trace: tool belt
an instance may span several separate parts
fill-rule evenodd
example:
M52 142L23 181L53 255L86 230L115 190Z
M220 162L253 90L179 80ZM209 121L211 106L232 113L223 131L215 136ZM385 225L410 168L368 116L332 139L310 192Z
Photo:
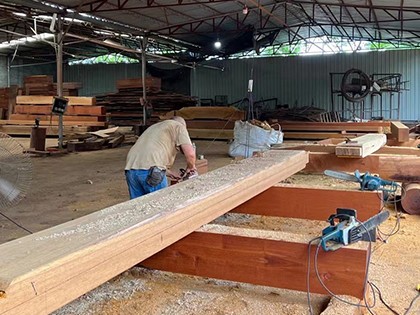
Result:
M150 167L148 175L146 179L146 183L151 186L154 187L158 185L162 182L166 175L166 169L162 169L156 166L151 166L153 167Z

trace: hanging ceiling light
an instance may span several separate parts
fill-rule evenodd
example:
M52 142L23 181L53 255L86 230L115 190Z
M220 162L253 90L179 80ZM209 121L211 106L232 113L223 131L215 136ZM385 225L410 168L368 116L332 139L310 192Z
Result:
M214 46L216 49L220 49L222 45L223 44L219 41L221 40L216 40L218 41L214 42Z
M242 11L242 13L245 15L247 15L249 11L247 6L245 3Z

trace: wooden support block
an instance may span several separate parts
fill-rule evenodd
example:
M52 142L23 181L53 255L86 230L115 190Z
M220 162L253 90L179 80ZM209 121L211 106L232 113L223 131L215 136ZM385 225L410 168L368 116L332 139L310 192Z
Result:
M89 106L71 105L66 108L65 115L81 115L98 116L102 116L106 114L105 107L101 106ZM51 113L52 105L16 105L14 113L17 114L35 114L48 115Z
M0 300L0 315L16 315L47 314L112 278L177 241L275 184L304 168L308 160L307 153L302 151L290 151L286 152L271 152L266 158L251 158L226 166L184 182L135 199L102 210L46 230L0 245L0 291L5 292Z
M359 220L364 221L371 217L379 212L383 205L383 196L382 192L377 192L337 189L317 188L297 186L281 184L277 184L234 209L230 212L258 215L297 218L315 220L327 220L330 215L335 213L337 208L352 208L357 210L357 216Z
M285 238L281 233L252 230L220 226L205 226L202 230L209 230L205 232L199 231L191 234L141 263L141 265L151 268L167 271L220 279L250 283L254 284L307 292L306 280L308 255L308 239L289 235ZM364 278L366 273L367 245L360 242L357 247L344 247L339 250L332 252L319 251L317 262L319 272L326 286L334 293L340 295L348 295L363 299ZM328 294L317 279L314 269L314 260L316 245L311 245L310 293Z
M310 153L309 162L304 171L310 173L322 173L326 170L353 172L358 169L361 172L369 172L374 174L378 174L381 178L390 180L406 182L420 182L420 157L416 156L394 155L379 155L375 154L359 159L345 159L337 157L335 154L325 153Z
M362 158L367 156L377 151L386 144L387 138L385 134L368 134L352 139L350 142L338 144L335 149L335 155L339 156L351 158Z
M398 141L399 142L404 142L409 141L409 128L405 125L402 123L398 121L392 121L391 124L391 129L392 137Z
M233 130L227 130L207 129L188 129L189 134L192 139L218 139L229 140L234 138L234 134Z
M29 95L25 96L17 96L16 100L16 104L37 105L52 105L53 103L53 97L51 96L44 96ZM69 100L68 105L91 106L97 105L96 104L96 98L94 97L83 97L67 96L69 97L64 97Z

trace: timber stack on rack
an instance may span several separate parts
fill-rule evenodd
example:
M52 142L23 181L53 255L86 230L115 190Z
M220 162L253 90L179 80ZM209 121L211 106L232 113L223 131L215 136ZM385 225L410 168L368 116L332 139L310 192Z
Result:
M16 103L13 114L10 115L8 120L0 120L0 130L6 133L16 135L29 135L32 126L35 125L35 119L39 119L41 127L47 127L47 135L58 135L58 116L51 114L53 100L53 96L17 96ZM106 127L105 116L105 108L101 106L96 106L96 101L94 97L67 97L69 101L65 115L63 117L64 129L64 133L84 132L91 131Z
M233 132L236 119L237 120L245 120L245 112L233 107L199 106L201 107L186 107L179 110L169 112L165 115L160 117L162 120L169 119L174 116L179 116L185 119L189 133L191 138L198 139L219 139L226 140L233 139Z
M143 97L143 87L141 78L117 80L117 86L118 92L101 96L97 96L97 104L105 106L107 111L107 121L112 124L123 126L133 125L141 123L143 118L143 111L140 102L140 98ZM196 106L196 101L191 97L161 90L161 79L153 77L146 77L146 83L147 99L149 104L147 125L159 121L159 115L162 115L171 110L177 110L183 107L192 106Z

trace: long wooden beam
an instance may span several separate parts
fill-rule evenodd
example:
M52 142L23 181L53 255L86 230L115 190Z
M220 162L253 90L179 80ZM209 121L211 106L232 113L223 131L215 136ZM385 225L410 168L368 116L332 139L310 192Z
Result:
M65 115L82 115L101 116L106 114L106 110L104 106L89 106L69 105L66 109ZM51 113L52 107L51 105L16 105L14 111L15 114L25 114L48 115Z
M342 132L340 131L361 132L374 132L383 131L383 129L390 129L390 122L388 121L357 122L306 122L284 121L278 121L283 131L335 131Z
M371 217L379 212L383 205L383 196L382 192L376 192L352 190L321 188L306 187L291 185L279 184L272 187L235 208L230 212L269 216L284 217L317 220L327 220L329 216L335 212L337 208L352 208L357 210L357 215L359 220L364 221Z
M52 228L0 245L0 291L5 292L0 300L0 314L18 314L22 315L47 314L94 288L191 233L204 224L208 223L284 179L304 168L308 160L308 154L303 151L290 151L286 152L269 152L263 157L255 157L237 162L200 176L139 198L116 205Z
M193 233L141 263L144 266L156 269L198 276L208 277L302 291L307 291L306 281L309 239L292 235L284 236L280 233L261 231L219 226L213 227L206 226L210 231ZM354 296L362 300L367 256L366 244L359 243L357 247L345 247L333 252L325 252L321 249L317 258L319 272L326 286L336 294ZM318 281L314 269L314 260L316 245L311 245L311 254L310 292L324 294L328 294Z
M16 99L16 104L37 105L52 105L53 101L53 96L43 96L29 95L27 96L17 96ZM97 105L96 104L96 98L94 97L83 97L69 96L64 97L69 100L68 105L91 106Z
M335 150L337 146L336 144L297 144L292 146L286 147L281 145L277 145L271 148L277 150L304 150L310 152L318 152L331 153L335 154ZM392 146L383 146L375 153L377 154L400 155L409 155L420 156L420 149L416 147Z
M327 169L338 171L354 172L356 170L378 174L381 178L391 180L405 182L420 182L420 157L416 156L379 155L375 154L359 159L345 159L338 157L334 154L326 153L312 153L311 151L308 165L304 171L311 173L321 173Z

